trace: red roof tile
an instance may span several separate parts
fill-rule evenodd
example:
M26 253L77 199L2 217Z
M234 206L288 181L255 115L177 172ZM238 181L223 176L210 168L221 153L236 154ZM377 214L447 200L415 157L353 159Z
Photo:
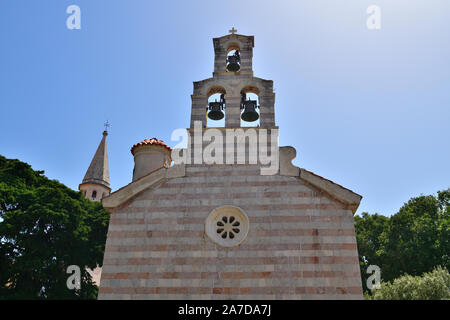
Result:
M172 150L169 146L164 143L163 141L156 138L152 138L150 139L146 139L141 142L137 143L133 145L130 151L134 156L134 149L139 146L146 145L159 145L163 147L164 147L170 151Z

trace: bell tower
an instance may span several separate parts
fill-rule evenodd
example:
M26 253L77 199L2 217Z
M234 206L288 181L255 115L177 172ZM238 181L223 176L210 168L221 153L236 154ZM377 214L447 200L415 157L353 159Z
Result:
M240 72L240 74L246 74L253 75L252 64L254 41L254 36L245 36L236 34L237 30L232 28L229 35L218 38L214 38L213 41L215 56L213 77L214 76L229 72Z
M267 145L267 154L272 156L272 151L278 152L278 128L275 124L274 108L275 96L273 89L273 81L255 77L253 73L252 65L254 42L254 36L241 35L233 28L228 35L213 39L214 55L214 70L211 78L194 82L193 87L190 128L188 128L188 138L187 163L202 164L200 149L204 151L208 147L200 147L194 133L201 131L203 136L211 135L219 129L225 136L231 131L237 132L242 128L243 134L247 137L239 143L243 146L244 160L238 164L257 164L250 161L249 149L261 144ZM230 151L228 147L236 141L223 138L224 150L230 154L235 151ZM230 158L223 154L223 161L221 161L222 155L217 156L216 164L224 163L231 164ZM221 120L222 126L217 126L218 121L213 120ZM250 135L258 136L251 141Z
M242 121L250 123L259 120L259 126L269 129L275 127L274 107L275 97L273 90L273 81L259 78L253 76L252 64L254 43L254 36L239 35L233 27L228 35L213 39L213 43L215 56L213 77L200 81L194 82L194 91L191 97L192 101L191 120L190 129L194 128L194 121L201 121L203 129L209 127L208 120L215 120L225 118L225 128L231 128L246 127L250 125L243 125ZM211 95L220 93L220 101L207 102ZM247 96L252 93L257 99Z

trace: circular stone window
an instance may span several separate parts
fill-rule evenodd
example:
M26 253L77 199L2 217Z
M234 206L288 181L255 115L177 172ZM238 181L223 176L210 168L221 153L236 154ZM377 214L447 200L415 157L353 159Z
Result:
M240 208L233 206L223 206L215 209L211 212L206 220L205 227L205 231L209 238L216 244L226 247L230 247L238 245L246 238L249 228L249 221L247 216Z

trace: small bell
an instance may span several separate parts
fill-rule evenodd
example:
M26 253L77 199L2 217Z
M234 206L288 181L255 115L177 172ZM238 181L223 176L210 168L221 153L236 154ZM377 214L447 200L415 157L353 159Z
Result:
M218 101L216 99L215 102L211 102L210 101L208 110L209 108L208 118L212 120L220 120L224 118L224 112L223 114L224 105L223 107L224 101L222 98L220 102L216 102Z
M238 50L236 50L234 54L230 56L227 57L227 70L230 71L235 72L240 70L240 55Z
M241 119L247 122L251 122L255 121L259 119L259 115L257 111L256 112L256 108L260 108L257 105L257 101L253 100L244 100L242 104L242 109L243 107L244 111L241 115Z

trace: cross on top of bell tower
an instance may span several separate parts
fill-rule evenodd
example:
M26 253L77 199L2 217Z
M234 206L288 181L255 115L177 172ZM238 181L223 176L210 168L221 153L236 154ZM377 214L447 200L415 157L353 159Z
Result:
M110 126L111 126L108 120L104 123L105 130L103 131L107 132Z
M229 33L233 34L233 35L238 31L233 27L230 31L229 29Z

